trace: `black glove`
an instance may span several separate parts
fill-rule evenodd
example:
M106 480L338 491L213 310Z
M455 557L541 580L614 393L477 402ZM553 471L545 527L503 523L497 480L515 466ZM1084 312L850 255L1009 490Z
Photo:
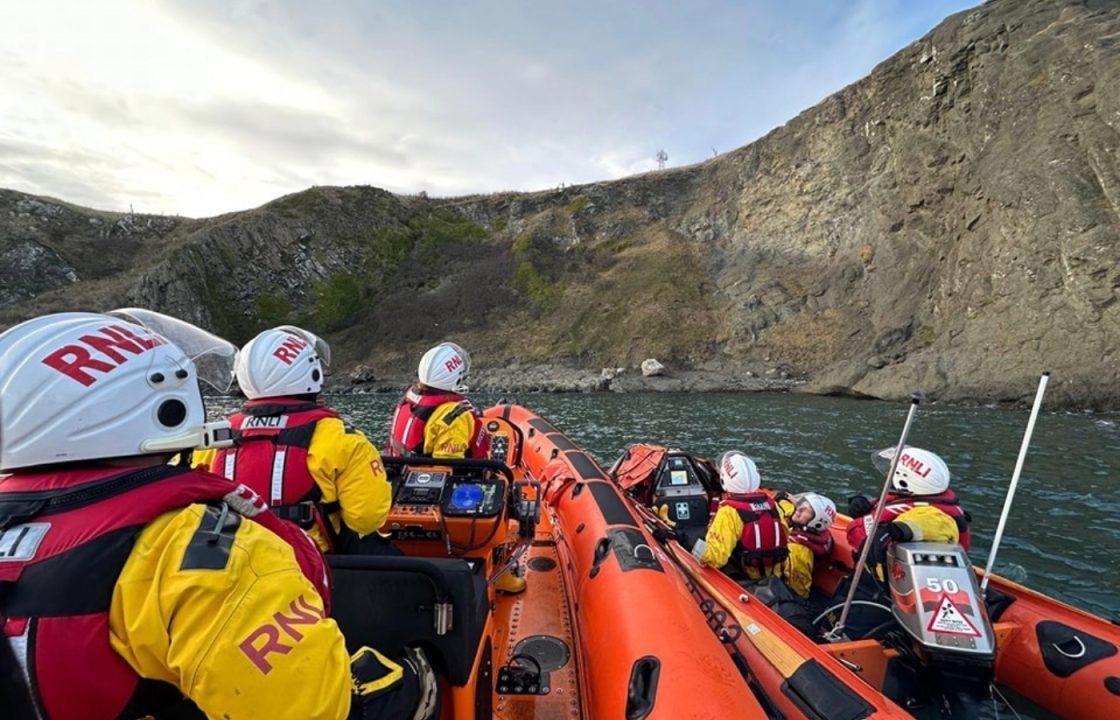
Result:
M665 543L672 540L679 540L679 537L675 530L660 526L655 526L651 533L656 540L661 543Z
M882 523L866 541L871 543L867 559L867 567L871 572L873 578L884 588L887 581L887 561L888 549L893 544L892 523Z
M873 508L873 504L866 496L860 495L856 495L848 498L848 513L850 517L855 518L863 517L871 512Z
M774 495L775 502L788 501L792 501L792 496L790 493L783 491L777 491Z
M913 540L913 531L906 523L896 522L892 522L886 525L887 531L891 539L897 542L908 542Z

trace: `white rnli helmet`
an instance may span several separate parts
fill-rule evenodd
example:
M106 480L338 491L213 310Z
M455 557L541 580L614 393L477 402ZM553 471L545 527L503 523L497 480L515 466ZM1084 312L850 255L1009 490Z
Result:
M467 393L468 387L466 383L470 368L470 356L463 348L453 342L443 342L427 351L421 358L418 368L418 376L419 382L430 387L450 392Z
M825 532L833 523L837 514L836 504L830 499L816 493L809 492L794 496L795 507L799 507L804 503L810 507L813 513L813 518L804 526L812 532Z
M294 326L280 326L261 333L247 343L237 355L236 376L240 388L250 400L265 398L319 393L324 383L325 368L330 362L330 348L326 342L309 332Z
M720 481L724 491L733 494L743 494L755 492L759 489L761 482L760 474L754 461L742 452L736 451L729 451L722 454L719 460Z
M913 495L936 495L947 490L950 483L950 472L945 462L935 453L920 448L905 446L894 475L891 479L891 486L897 493ZM892 447L877 452L872 456L873 463L878 470L884 474L889 471L890 464L896 449Z
M229 423L207 423L199 383L200 376L221 391L229 390L236 347L190 324L146 310L129 310L106 314L76 312L47 315L19 324L0 335L0 471L57 463L172 452L199 447L219 447L230 443Z

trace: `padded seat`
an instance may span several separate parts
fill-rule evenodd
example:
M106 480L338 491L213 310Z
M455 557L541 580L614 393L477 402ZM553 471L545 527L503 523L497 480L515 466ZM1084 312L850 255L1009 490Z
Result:
M470 563L460 559L342 555L328 555L327 559L334 576L332 614L345 636L348 651L352 653L363 646L369 646L391 657L399 657L405 644L423 647L436 671L457 686L464 686L469 679L490 608L484 578ZM451 629L441 636L436 632L436 605L441 602L451 602Z

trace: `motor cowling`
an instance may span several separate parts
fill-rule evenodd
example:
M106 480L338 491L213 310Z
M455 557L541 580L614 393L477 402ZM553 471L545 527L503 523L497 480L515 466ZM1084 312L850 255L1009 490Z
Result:
M996 644L994 632L981 596L973 567L964 549L955 543L894 543L887 555L887 570L894 616L911 640L917 653L924 658L926 666L938 677L940 689L950 704L953 718L975 717L973 708L980 699L988 695L994 672Z

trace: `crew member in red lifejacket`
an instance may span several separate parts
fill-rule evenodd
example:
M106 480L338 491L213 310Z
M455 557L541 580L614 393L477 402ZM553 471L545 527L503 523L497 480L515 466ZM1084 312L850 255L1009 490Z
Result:
M816 562L828 559L835 543L829 530L837 514L836 507L832 500L816 493L809 492L795 495L777 494L779 510L787 518L790 529L788 547L789 553L784 574L787 585L801 599L808 599L812 587L813 573Z
M967 550L970 546L969 517L950 488L950 472L944 460L931 451L908 446L904 448L891 483L877 527L873 527L875 503L860 494L849 499L849 514L853 519L847 530L847 537L853 553L853 561L858 561L864 542L872 542L867 562L854 598L871 603L852 605L845 627L846 635L855 640L875 634L876 629L890 629L889 618L873 605L889 605L891 601L887 585L887 557L894 542L928 542L959 543ZM896 448L888 448L874 454L872 460L877 469L884 474L888 471ZM848 578L838 587L834 597L844 598L850 586Z
M759 490L761 480L756 464L746 455L737 451L729 451L722 455L718 463L724 496L710 524L704 539L696 542L692 553L705 565L720 568L728 565L744 574L747 579L754 581L769 577L782 577L788 553L787 544L789 531L785 519L772 498Z
M480 415L465 396L470 368L470 355L455 343L443 342L427 351L422 357L418 367L418 382L408 388L403 399L397 406L392 417L387 454L395 456L424 456L434 458L488 458L490 441ZM520 575L522 566L516 565L497 579L494 588L505 593L518 593L524 590L527 582Z
M376 535L389 513L392 492L377 449L359 431L348 431L338 414L319 399L330 357L329 345L313 334L293 326L283 326L257 334L239 353L236 371L239 386L249 400L230 420L234 434L234 447L200 455L195 461L207 464L211 471L244 484L265 498L276 514L305 528L325 552L372 554L400 554L389 542Z
M487 458L489 453L489 438L479 414L465 396L470 366L470 358L467 352L455 343L444 342L430 349L423 355L418 368L418 382L409 388L396 408L392 420L388 454L399 456L426 456L436 458Z
M966 551L970 548L969 515L961 506L954 492L949 489L950 473L945 461L934 453L923 449L908 446L904 449L891 482L891 489L887 496L879 521L880 527L892 540L905 542L922 541L960 543ZM849 499L849 513L853 519L863 519L850 524L847 531L849 543L856 554L871 531L871 525L874 521L875 503L864 496L858 495ZM873 455L873 462L885 475L896 449L888 448Z
M206 423L198 376L230 386L235 347L186 323L141 309L110 314L72 313L45 316L17 325L0 335L0 561L0 674L5 717L56 720L99 720L161 716L173 707L192 703L208 717L276 717L323 718L412 717L435 680L421 655L410 655L398 664L365 647L351 659L337 624L328 617L327 572L317 547L302 531L267 512L263 501L246 487L202 470L166 464L174 454L229 443L229 423Z

